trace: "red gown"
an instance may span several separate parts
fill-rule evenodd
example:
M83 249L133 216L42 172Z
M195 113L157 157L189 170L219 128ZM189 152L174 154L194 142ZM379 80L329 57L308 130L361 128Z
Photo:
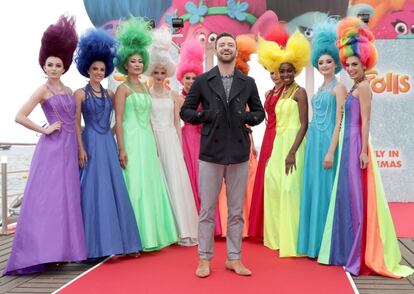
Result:
M274 87L268 94L264 104L264 108L267 114L266 127L261 147L254 185L250 210L248 234L251 237L263 238L264 207L264 177L266 164L271 155L273 146L274 139L276 135L276 117L275 110L276 104L284 88L282 87L276 91Z

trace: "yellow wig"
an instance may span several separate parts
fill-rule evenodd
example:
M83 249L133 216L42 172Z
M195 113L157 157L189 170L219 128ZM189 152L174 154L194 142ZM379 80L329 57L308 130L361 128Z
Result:
M298 76L302 70L309 62L311 49L308 40L297 30L288 40L285 48L281 48L277 43L271 41L267 41L259 36L258 49L258 62L266 68L270 72L278 72L281 64L286 63L292 64L295 69L295 76Z

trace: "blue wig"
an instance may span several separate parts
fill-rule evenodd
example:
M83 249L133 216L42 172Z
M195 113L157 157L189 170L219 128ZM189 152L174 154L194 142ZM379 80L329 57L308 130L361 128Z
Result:
M337 21L333 18L329 18L322 22L316 23L313 28L312 51L311 60L314 67L318 69L318 64L319 58L323 55L328 55L332 57L337 66L335 70L336 75L342 68L339 57L339 51L336 45L338 38L336 30L337 25Z
M89 29L81 36L78 44L78 48L76 54L75 61L77 65L78 70L84 77L89 77L88 71L92 63L96 61L102 61L105 65L105 78L112 73L114 69L114 60L117 55L117 44L114 38L113 38L107 33L101 29Z

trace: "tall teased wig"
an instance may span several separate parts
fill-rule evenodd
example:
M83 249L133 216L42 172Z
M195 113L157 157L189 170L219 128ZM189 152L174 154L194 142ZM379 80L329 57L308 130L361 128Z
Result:
M102 29L89 29L81 36L79 42L76 54L75 61L77 65L78 70L84 77L89 77L88 71L92 63L96 61L102 61L105 65L105 78L112 73L114 69L114 60L117 55L117 44L115 39Z
M198 40L194 39L190 39L182 44L181 49L179 62L177 67L176 76L177 79L181 84L183 79L184 75L190 72L194 73L197 76L204 72L204 61L205 49Z
M153 39L150 49L150 60L147 75L151 75L157 66L163 67L166 71L166 76L170 77L174 75L176 67L176 65L171 56L169 51L172 47L172 36L170 32L165 28L161 28L154 30Z
M258 49L258 62L266 68L270 72L278 72L280 65L284 63L288 63L292 64L295 69L295 76L298 76L304 67L309 63L310 55L310 45L306 38L298 31L297 31L289 38L285 48L281 48L279 44L271 41L267 41L259 36Z
M126 72L125 66L132 55L137 54L143 59L144 66L143 71L144 72L147 70L149 61L149 55L148 48L151 43L152 39L152 35L151 31L150 23L141 18L132 17L120 25L117 31L117 38L119 43L118 54L118 60L116 64L116 68L123 74L127 75L127 70Z
M373 44L374 40L374 35L368 28L366 24L356 17L347 17L339 22L337 30L338 30L338 39L337 46L339 50L339 55L342 65L345 66L346 60L349 57L354 56L358 57L363 65L368 69L372 68L377 63L378 55L375 45Z
M74 51L75 51L78 40L78 37L75 28L75 21L73 17L66 16L62 15L56 23L49 26L44 33L41 40L41 44L38 61L39 61L39 65L43 68L47 58L51 56L60 58L62 61L66 73L68 71L71 65Z
M336 45L338 38L336 31L337 21L329 17L326 21L320 22L315 24L313 28L312 50L311 59L312 63L315 68L318 68L318 64L319 58L323 55L328 55L332 57L337 66L335 70L335 74L339 73L342 68L339 58L339 51Z
M248 61L250 61L250 54L255 53L257 48L256 43L254 36L245 34L246 35L239 35L236 37L237 49L237 55L235 61L235 65L237 69L238 69L246 75L247 75L250 69L250 66L248 65Z
M275 42L281 46L281 47L285 47L289 37L288 31L286 29L285 23L281 22L278 22L272 29L269 33L264 36L264 37L267 41L271 41Z

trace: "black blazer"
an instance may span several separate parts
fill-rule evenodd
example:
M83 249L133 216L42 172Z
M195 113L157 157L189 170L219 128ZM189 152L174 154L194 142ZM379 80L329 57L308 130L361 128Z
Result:
M181 109L180 116L186 122L193 124L203 124L201 135L200 160L221 164L234 164L248 161L250 150L250 141L249 134L252 131L244 125L254 126L263 121L265 114L254 79L245 75L235 68L228 104L220 73L217 66L209 71L197 77L190 90ZM202 106L202 110L196 110L200 102ZM246 104L250 109L246 112Z

